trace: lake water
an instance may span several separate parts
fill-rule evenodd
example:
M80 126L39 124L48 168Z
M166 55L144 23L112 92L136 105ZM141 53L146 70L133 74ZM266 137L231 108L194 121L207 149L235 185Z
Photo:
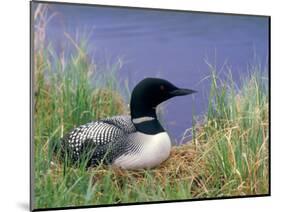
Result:
M102 7L80 6L53 4L50 8L50 13L56 13L55 17L48 23L47 32L47 38L57 50L64 48L64 31L75 37L77 33L82 35L84 31L87 35L92 30L88 45L89 49L95 60L101 63L116 61L120 58L123 64L118 73L121 85L128 79L130 90L138 82L145 77L159 77L169 80L178 86L193 89L199 91L195 95L175 98L164 104L165 111L163 117L165 127L173 138L175 143L179 141L184 131L192 126L192 114L199 116L206 112L210 81L204 79L210 72L204 60L206 59L220 67L226 62L231 67L234 80L239 84L239 79L247 69L247 65L252 62L255 54L259 57L263 66L267 64L268 50L268 18L264 17L211 14L203 13L147 10L137 9ZM221 71L219 76L223 77L225 71Z

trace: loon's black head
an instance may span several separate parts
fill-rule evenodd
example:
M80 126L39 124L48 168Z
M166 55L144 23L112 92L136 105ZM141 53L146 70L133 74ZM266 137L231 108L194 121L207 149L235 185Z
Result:
M181 96L191 94L195 92L194 90L179 88L174 85L166 80L157 78L146 78L139 82L135 87L132 92L130 106L132 119L139 118L146 116L155 117L156 115L155 110L158 105L163 102L167 100L176 96Z

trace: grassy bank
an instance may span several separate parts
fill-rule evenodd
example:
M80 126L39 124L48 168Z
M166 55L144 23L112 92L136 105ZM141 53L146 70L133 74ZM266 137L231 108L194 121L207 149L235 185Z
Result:
M241 86L237 86L230 77L224 81L217 77L215 67L209 64L211 84L208 109L201 124L195 124L193 128L193 140L189 143L181 146L173 147L171 155L168 160L155 169L149 170L129 171L108 167L98 167L87 170L82 167L67 167L57 158L55 151L61 137L68 131L76 126L95 120L114 115L128 113L127 106L118 91L118 84L113 74L105 75L97 70L96 65L88 55L85 42L76 41L66 34L66 41L75 47L70 57L63 57L62 54L57 55L50 45L36 46L34 53L34 141L35 197L35 208L57 207L155 201L245 195L268 194L268 109L268 81L259 66L253 66L249 68L249 75L245 76ZM112 71L116 66L112 64ZM102 77L104 84L100 84Z
M209 110L205 117L204 124L195 125L193 130L194 134L193 141L188 144L173 148L170 158L159 167L152 170L126 171L107 167L100 167L90 169L65 167L56 157L54 153L54 145L65 132L78 125L93 120L126 112L122 99L115 90L109 87L102 89L93 87L89 80L88 66L83 57L77 56L67 64L65 71L59 69L53 70L48 74L37 73L36 81L35 112L35 195L36 207L55 207L76 205L121 203L213 197L264 194L268 193L268 101L266 85L267 81L258 70L251 72L252 73L239 90L235 91L233 82L221 82L212 74Z
M85 187L80 187L83 182L88 186L91 173L87 172L82 168L79 170L72 170L62 166L60 161L56 158L61 137L75 127L88 122L119 114L123 114L127 113L127 106L118 91L117 83L110 73L108 76L99 76L95 68L95 64L91 63L83 44L76 43L78 48L70 58L63 61L59 56L55 55L51 48L41 51L35 52L35 69L34 75L35 79L34 90L34 155L35 177L35 195L36 207L49 207L62 206L79 201L78 194L85 194ZM75 185L79 187L80 191L72 191ZM71 200L75 198L75 202ZM100 80L102 77L102 84Z
M266 76L266 72L262 73L261 66L255 65L249 67L249 75L244 77L242 84L238 89L231 77L223 81L217 78L215 68L209 65L211 72L211 88L210 92L208 113L206 115L206 120L203 126L199 126L192 145L196 146L196 151L198 155L195 159L193 169L197 170L199 184L198 188L194 189L196 197L213 197L245 195L267 194L269 185L268 160L269 124L268 109L268 80Z

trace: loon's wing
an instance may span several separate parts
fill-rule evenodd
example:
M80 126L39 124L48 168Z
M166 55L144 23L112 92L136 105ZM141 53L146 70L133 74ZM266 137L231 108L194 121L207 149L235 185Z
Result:
M120 142L124 141L129 134L135 132L136 130L131 120L130 116L117 116L105 119L98 121L92 122L78 127L73 130L64 137L62 141L63 149L62 153L67 153L69 159L70 159L74 162L78 162L86 159L88 162L88 166L99 164L103 159L105 163L111 163L122 151L126 146L126 142Z

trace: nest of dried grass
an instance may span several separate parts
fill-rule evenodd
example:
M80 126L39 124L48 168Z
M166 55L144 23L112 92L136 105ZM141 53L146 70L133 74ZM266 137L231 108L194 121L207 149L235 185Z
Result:
M94 171L95 173L93 182L97 182L108 174L108 172L112 172L112 177L117 183L122 185L124 182L128 183L133 182L139 184L145 184L147 180L148 176L155 182L163 184L169 183L170 185L179 181L188 180L194 179L196 174L193 169L194 161L196 157L196 149L194 144L190 143L184 145L172 147L171 153L169 158L159 166L149 170L142 169L138 170L125 170L120 168L114 167L109 168L108 166L101 167L97 168L91 168L90 171Z

